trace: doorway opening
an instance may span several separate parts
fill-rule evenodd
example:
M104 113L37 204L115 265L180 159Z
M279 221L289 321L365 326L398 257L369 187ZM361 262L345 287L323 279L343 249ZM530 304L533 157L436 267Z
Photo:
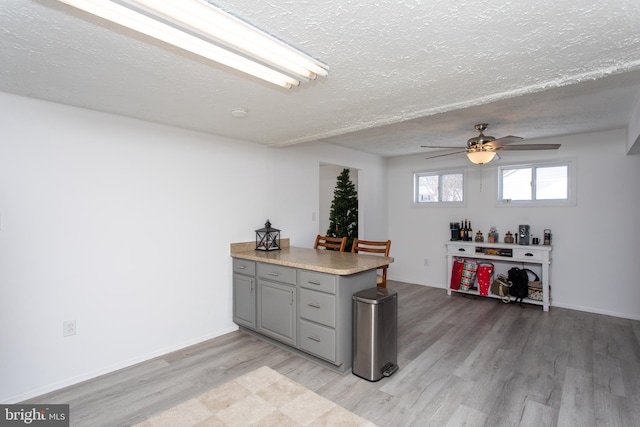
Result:
M319 203L318 226L318 234L326 235L328 229L330 224L330 212L338 177L346 167L349 171L350 180L354 185L358 195L358 235L361 235L362 227L362 214L360 206L359 176L361 171L355 168L321 162L319 166Z

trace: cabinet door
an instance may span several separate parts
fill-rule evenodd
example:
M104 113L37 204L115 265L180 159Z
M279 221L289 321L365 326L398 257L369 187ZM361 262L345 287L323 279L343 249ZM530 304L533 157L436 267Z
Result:
M233 279L233 318L235 323L252 329L256 329L256 293L255 278L250 276L245 276L237 274L234 274Z
M291 286L263 280L258 280L259 298L259 314L258 329L260 332L270 336L284 343L295 346L296 344L296 288Z

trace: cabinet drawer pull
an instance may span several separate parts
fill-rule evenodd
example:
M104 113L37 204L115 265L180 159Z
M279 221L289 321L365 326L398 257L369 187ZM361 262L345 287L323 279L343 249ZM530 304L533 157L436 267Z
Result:
M315 281L309 280L308 283L314 285L319 285L317 286L321 285L321 283L317 281Z
M239 269L243 270L247 268L246 267L245 265L237 265L236 268Z
M312 303L308 303L308 306L314 308L320 309L321 308L320 304L319 304L315 302L310 302Z
M535 255L534 254L529 252L530 253L526 253L523 255L531 257Z
M293 305L294 301L294 293L291 289L290 294L290 305Z
M320 338L312 336L308 336L308 340L309 339L316 342L320 343L321 342Z
M459 248L458 251L461 252L466 252L466 249L464 248Z
M279 273L275 272L269 272L268 275L278 277L279 275Z

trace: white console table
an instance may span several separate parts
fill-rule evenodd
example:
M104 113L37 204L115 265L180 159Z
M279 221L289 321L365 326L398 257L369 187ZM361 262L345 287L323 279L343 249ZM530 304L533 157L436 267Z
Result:
M451 280L454 258L461 258L487 261L494 264L494 277L498 274L506 274L511 267L527 268L537 273L542 281L543 301L538 301L524 297L523 302L542 306L544 311L548 311L551 304L550 291L550 277L549 270L551 262L551 254L552 246L538 245L526 245L457 241L451 241L446 244L448 272L447 281L447 293L456 292L475 295L479 295L478 290L461 290L451 289ZM499 296L489 293L488 297L500 298Z

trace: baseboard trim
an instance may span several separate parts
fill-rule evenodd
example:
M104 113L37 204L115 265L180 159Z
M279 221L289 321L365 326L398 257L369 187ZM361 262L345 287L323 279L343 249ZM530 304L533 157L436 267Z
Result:
M632 320L640 320L640 314L636 314L624 313L614 311L582 306L576 305L571 304L559 303L553 300L550 306L550 311L555 307L585 312L610 316L620 318ZM446 292L447 287L442 285L422 284L418 283L417 285L429 287L442 289Z
M633 320L640 320L640 315L631 314L627 313L623 313L606 310L598 309L590 307L586 307L569 304L557 303L554 302L550 309L554 307L562 308L590 313L610 316L618 318L621 318Z
M170 353L176 351L192 346L237 330L237 327L232 327L215 333L209 334L171 346L167 347L142 355L125 360L96 370L75 376L58 382L43 386L25 393L7 398L4 403L9 404L22 402L55 391L120 370Z

